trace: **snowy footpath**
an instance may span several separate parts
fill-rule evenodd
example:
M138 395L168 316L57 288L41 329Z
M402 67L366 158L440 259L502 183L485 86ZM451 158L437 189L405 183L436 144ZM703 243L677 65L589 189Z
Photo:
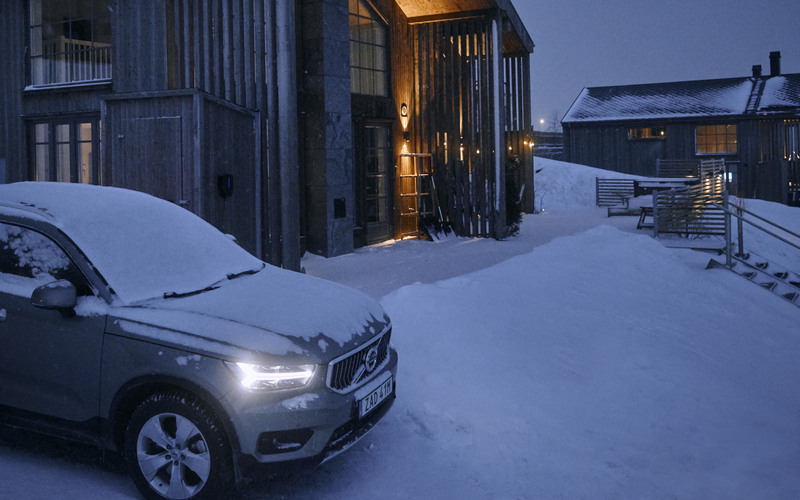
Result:
M331 259L309 256L302 262L308 273L348 284L379 299L394 321L393 341L400 354L396 405L380 424L352 449L320 467L259 482L244 490L243 498L334 499L499 499L580 498L793 499L800 496L800 309L724 269L705 270L711 254L667 247L646 232L636 230L636 217L606 217L604 210L592 207L595 170L537 158L537 205L544 213L525 216L520 236L504 241L452 238L436 243L414 241L390 242ZM0 436L0 498L137 498L117 459L102 461L100 453L90 448L68 446L29 434L1 431ZM748 199L747 207L800 233L800 210ZM800 271L800 258L753 235L745 234L752 248L778 259L788 267Z

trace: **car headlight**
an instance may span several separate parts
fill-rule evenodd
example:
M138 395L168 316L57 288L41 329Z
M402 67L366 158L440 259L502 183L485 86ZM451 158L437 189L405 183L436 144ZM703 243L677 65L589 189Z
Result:
M232 370L239 380L242 386L250 390L277 390L297 388L307 385L313 376L316 368L313 364L290 366L264 366L240 362L233 363L226 362L227 366Z

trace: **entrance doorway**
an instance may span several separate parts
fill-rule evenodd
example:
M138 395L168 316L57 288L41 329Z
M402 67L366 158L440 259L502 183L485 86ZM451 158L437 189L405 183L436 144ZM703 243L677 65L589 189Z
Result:
M391 125L383 123L368 123L360 127L356 143L356 166L357 170L356 181L356 226L354 234L354 245L358 247L384 241L393 237L392 210L393 179L390 174L392 161L391 146Z

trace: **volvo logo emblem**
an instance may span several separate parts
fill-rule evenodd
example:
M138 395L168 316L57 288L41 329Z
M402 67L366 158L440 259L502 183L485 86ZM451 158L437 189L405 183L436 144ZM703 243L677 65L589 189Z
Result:
M378 346L375 346L367 351L365 358L365 367L368 373L372 372L376 368L378 360Z

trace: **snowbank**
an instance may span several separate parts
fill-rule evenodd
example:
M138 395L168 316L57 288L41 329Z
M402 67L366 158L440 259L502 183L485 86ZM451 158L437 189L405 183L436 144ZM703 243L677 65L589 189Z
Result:
M596 206L596 178L617 179L640 179L641 177L584 166L540 157L536 157L534 161L535 175L535 207L538 212L558 211L559 212L581 210Z
M399 351L398 400L386 419L352 449L317 469L259 483L245 492L245 498L348 499L388 498L484 499L561 498L800 498L800 385L799 308L725 270L705 270L709 254L668 248L635 227L635 217L608 217L593 205L595 169L537 159L536 195L543 195L544 214L525 216L519 237L503 241L456 238L437 244L405 240L334 258L307 257L302 263L310 274L334 279L378 297L394 322L393 341ZM61 498L129 498L134 489L119 472L79 460L49 458L51 448L20 448L7 440L0 442L0 469L12 471L0 488L0 496L48 497L57 494ZM753 201L747 207L798 229L800 209ZM769 251L772 244L749 236L752 246Z

